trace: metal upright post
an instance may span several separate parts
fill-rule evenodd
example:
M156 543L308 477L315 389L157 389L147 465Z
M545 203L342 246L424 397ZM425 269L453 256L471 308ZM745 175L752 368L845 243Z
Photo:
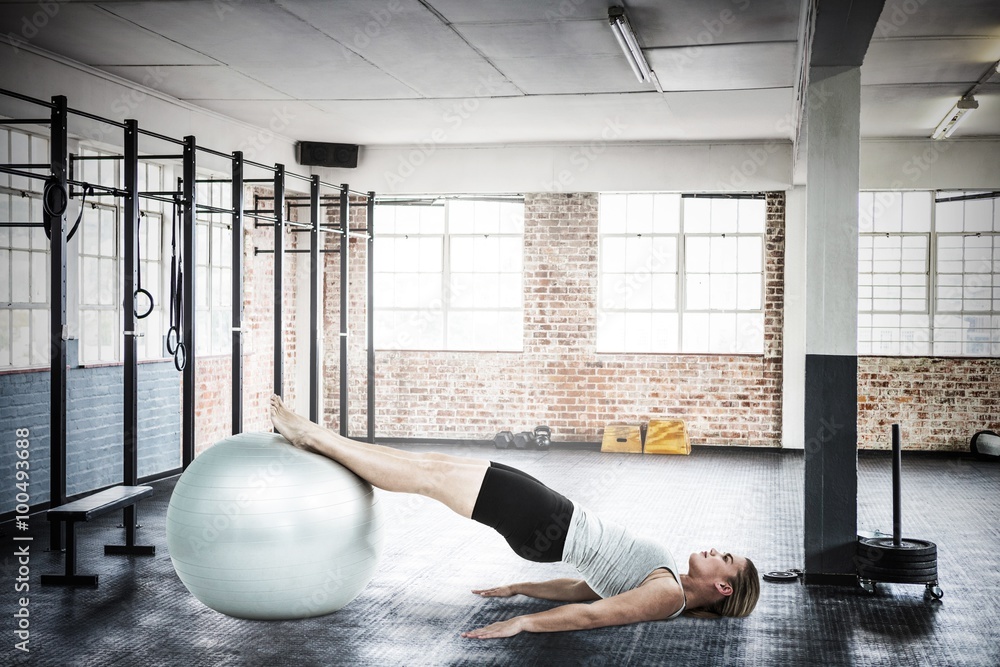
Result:
M125 194L123 203L124 213L124 265L123 324L124 364L123 399L123 484L127 486L137 485L138 395L138 325L135 298L139 272L139 247L140 229L138 185L138 125L136 119L125 120L123 161ZM126 530L126 545L130 547L135 544L136 508L134 504L123 508L123 524Z
M274 236L274 267L273 271L274 293L274 393L283 396L284 341L283 336L283 266L284 262L285 182L284 166L276 163L274 177L274 196L273 209L275 217Z
M187 135L184 139L183 158L183 184L182 188L183 214L182 248L183 276L182 294L183 298L183 311L182 315L183 327L182 337L186 350L186 362L183 373L182 420L182 462L185 469L194 459L195 449L196 358L195 321L196 308L195 295L195 280L197 259L196 252L196 213L197 199L196 176L196 137Z
M50 274L50 327L49 338L51 371L50 382L50 507L57 507L66 503L66 458L67 358L66 354L67 300L67 247L65 210L57 216L43 210L43 221L50 230L51 239ZM50 151L51 187L59 187L67 193L68 142L67 137L67 97L55 95L52 99L50 134ZM63 549L64 527L62 522L55 521L50 524L50 548L55 551Z
M323 273L320 261L320 183L318 175L313 175L310 182L310 204L312 229L310 236L310 304L309 385L309 420L318 424L320 420L321 395L320 390L321 373L320 338L321 324L319 320L321 310L320 306L322 279Z
M366 227L366 269L367 273L366 329L367 355L367 435L368 442L375 443L375 360L374 337L374 228L373 221L374 215L375 195L374 191L368 191L367 196Z
M341 184L340 205L340 353L340 434L347 437L349 433L348 357L349 315L349 301L348 297L349 281L349 191L347 184Z
M232 244L231 278L232 342L232 386L231 390L232 412L232 431L234 435L243 432L243 362L242 329L244 313L244 273L243 250L244 244L243 155L242 151L235 151L232 155Z

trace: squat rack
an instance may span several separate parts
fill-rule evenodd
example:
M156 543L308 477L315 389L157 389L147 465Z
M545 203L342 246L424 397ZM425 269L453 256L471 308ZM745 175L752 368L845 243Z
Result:
M115 121L69 107L66 96L53 96L49 102L0 88L0 94L48 109L49 118L0 119L0 125L49 125L49 163L0 165L0 172L44 182L42 223L11 221L0 225L12 227L44 227L50 238L50 496L49 507L66 505L67 317L67 243L73 232L68 229L66 211L74 186L95 197L122 197L124 214L123 365L123 484L133 486L138 483L138 340L135 298L139 266L139 198L151 199L180 206L182 259L196 261L196 212L230 214L232 222L232 433L243 432L243 237L245 217L261 218L258 212L244 212L243 186L261 180L243 178L246 165L272 171L275 199L274 211L284 211L285 179L291 177L310 183L311 233L310 331L318 332L322 272L319 265L319 231L338 232L344 250L352 236L366 237L367 270L368 441L374 441L374 390L372 224L375 194L352 192L347 185L335 186L311 177L286 172L282 164L271 166L245 160L241 151L226 154L198 145L194 135L177 139L139 128L137 120ZM183 340L188 352L183 369L182 419L182 465L185 469L194 458L195 396L197 357L195 350L195 270L184 272L181 288L183 296ZM117 127L123 131L123 156L71 156L68 151L68 121L71 114ZM196 169L198 151L231 161L231 210L197 204ZM283 365L282 319L284 227L299 225L282 215L269 218L275 228L275 393L282 394ZM349 409L347 348L348 336L348 252L343 252L341 264L341 306L340 433L348 435ZM138 191L138 166L140 160L181 160L183 174L177 191ZM110 159L123 161L124 188L88 183L73 178L73 162L88 159ZM310 418L318 422L321 363L316 337L310 337ZM322 227L319 222L321 187L337 190L342 217L340 227ZM349 203L351 193L367 198L367 220L364 233L348 229ZM139 155L140 135L181 147L181 155ZM50 542L52 550L62 550L65 537L64 525L59 520L51 523ZM124 508L128 547L135 546L135 506Z

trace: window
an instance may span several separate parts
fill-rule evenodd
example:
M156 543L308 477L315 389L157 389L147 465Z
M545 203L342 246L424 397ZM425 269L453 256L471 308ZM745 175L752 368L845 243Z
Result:
M29 227L1 227L0 232L0 369L40 366L48 363L49 319L48 315L49 285L49 243L42 229ZM43 181L0 173L0 222L42 223L41 193ZM0 162L21 164L48 163L50 158L47 139L15 130L0 129Z
M995 199L971 193L893 192L860 193L859 284L859 353L881 355L992 356L1000 354L1000 215Z
M484 201L470 198L415 204L380 204L375 208L374 276L376 348L389 349L520 351L523 347L522 263L523 255L523 200Z
M762 195L743 198L699 197L660 193L654 194L622 193L601 195L599 231L600 289L597 340L597 352L763 354L763 260L766 205Z
M930 354L930 254L932 195L928 192L882 192L860 194L859 241L859 353L906 354Z
M231 349L231 316L232 236L231 215L199 211L196 216L197 243L196 282L196 326L197 354L202 355L227 354ZM231 209L231 184L221 181L198 183L197 203L201 205L224 209Z
M80 297L80 363L114 363L122 360L123 342L122 296L124 288L124 231L120 199L108 197L88 197L79 233ZM169 296L163 286L164 209L170 215L170 206L157 201L141 198L140 204L139 236L141 285L153 296L154 307L149 316L138 321L138 359L156 359L164 356L163 347ZM121 187L121 161L112 159L78 160L74 165L80 181ZM164 191L164 168L159 165L140 162L138 174L139 191ZM81 157L107 157L112 155L81 147ZM145 302L140 302L140 309L146 308Z

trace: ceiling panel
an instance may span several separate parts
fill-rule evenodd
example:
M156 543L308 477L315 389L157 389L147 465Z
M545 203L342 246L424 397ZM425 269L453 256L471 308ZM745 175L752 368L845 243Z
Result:
M245 75L295 98L304 100L321 99L327 100L376 99L391 99L419 97L418 93L408 86L365 61L356 58L349 60L322 63L308 62L300 63L293 67L286 64L276 63L272 65L256 64L240 66L236 69Z
M427 0L429 4L450 23L478 23L533 22L606 19L609 6L622 3L611 0L512 0L477 2L470 2L466 0Z
M595 21L564 21L537 23L473 24L457 26L458 31L490 59L524 57L618 55L622 53L606 19Z
M31 19L41 11L39 2L26 3L0 3L0 34L11 35L30 45L45 49L86 64L98 66L121 64L129 65L174 64L215 64L214 60L184 46L89 4L51 3L55 10L51 16L44 13L45 21Z
M334 63L345 59L339 44L329 36L278 6L270 3L242 3L181 1L177 2L136 2L108 3L103 5L108 11L229 65L282 65L290 68L299 63Z
M654 49L645 51L647 58L664 90L714 90L789 87L793 86L796 70L797 42L771 42L747 44L724 44L702 47L695 51L687 49Z
M995 0L886 0L872 39L939 36L979 36L1000 37L1000 3Z
M566 56L496 59L494 64L520 89L530 95L548 95L590 93L642 92L653 90L653 85L639 82L620 53L610 55L598 56Z
M305 0L282 0L279 5L337 40L344 52L366 61L402 82L421 95L429 97L458 97L484 94L477 91L486 84L490 94L514 95L521 92L509 82L504 81L495 68L439 17L415 0L399 0L384 6L361 0L352 0L334 3Z
M862 91L862 104L861 119L862 135L866 137L928 137L969 86L959 84L935 84L926 86L895 85L863 86ZM975 134L996 134L1000 123L996 95L989 96L977 95L981 106L965 120L955 136Z
M252 79L222 65L180 66L159 65L157 66L111 66L102 68L111 73L171 95L177 98L191 101L203 99L235 99L242 100L265 99L286 99L290 97L275 89Z
M931 38L911 39L879 40L871 44L861 70L863 85L912 83L917 84L967 82L971 85L979 79L988 67L1000 59L1000 40L980 38L948 39Z

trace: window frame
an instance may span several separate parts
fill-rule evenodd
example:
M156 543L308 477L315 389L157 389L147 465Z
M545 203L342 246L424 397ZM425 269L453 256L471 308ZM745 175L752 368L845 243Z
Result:
M600 192L599 197L610 195L668 195L677 197L677 230L668 232L602 232L599 212L598 219L598 291L597 316L599 322L612 313L625 317L630 313L657 315L672 315L676 317L676 345L674 349L628 350L627 332L614 348L602 343L599 331L595 343L596 354L646 354L669 355L740 356L763 357L766 352L766 342L762 332L758 348L753 351L716 351L711 349L711 343L703 349L688 349L685 343L685 315L732 315L734 324L738 328L740 315L751 315L759 317L761 328L766 324L767 223L766 193L721 194L670 192L615 192ZM675 238L676 258L675 272L661 272L675 276L675 306L674 310L652 307L647 310L630 309L626 304L620 308L606 306L603 297L606 276L604 250L604 240L610 238L626 238L643 237L649 235L658 238ZM759 308L751 310L739 308L737 291L737 307L732 309L712 308L694 308L689 304L688 283L692 275L707 276L710 282L712 275L731 275L736 277L738 290L739 276L750 274L736 270L731 273L707 271L691 274L688 265L688 240L694 238L716 239L727 238L749 238L760 239ZM688 215L685 204L686 199L729 200L758 200L765 203L760 232L741 231L738 217L735 231L719 232L700 230L688 232ZM650 340L655 340L655 331L651 331ZM739 344L738 329L734 343Z
M1000 310L992 310L992 304L997 299L990 295L991 309L984 311L954 311L941 309L939 260L941 239L947 237L963 238L973 236L992 237L993 266L997 266L1000 235L996 222L1000 219L1000 192L992 192L993 196L979 199L992 199L994 210L993 231L965 231L965 212L963 207L962 231L939 231L938 204L959 201L964 202L978 194L991 194L976 190L926 190L910 191L864 190L858 194L872 194L877 201L880 192L903 195L912 192L929 193L929 231L859 231L859 251L861 238L884 236L924 236L927 240L926 258L927 274L925 296L926 310L920 311L861 310L860 292L858 302L858 328L857 343L859 356L887 357L972 358L994 357L993 349L997 347L1000 329L994 325L990 327L991 342L971 341L966 336L967 329L963 327L960 340L941 340L940 332L956 328L939 325L940 318L959 318L984 317L993 321L1000 317ZM895 346L901 350L905 343L903 331L918 331L926 336L918 342L925 345L926 353L911 351L888 352L875 350L876 340L862 340L861 334L864 329L872 330L888 328L862 324L866 316L870 321L880 315L922 316L927 318L927 327L887 327L896 331ZM936 351L939 344L957 344L963 351L944 353ZM986 345L989 349L984 353L966 352L969 345ZM963 272L946 274L961 276L964 284L966 273L963 266ZM958 198L940 197L945 193L955 193ZM864 210L859 199L859 218L863 218ZM860 290L861 260L859 255L858 277ZM992 283L1000 273L993 269L989 275L994 276ZM995 294L997 287L990 285ZM963 265L966 261L963 248ZM965 301L964 294L959 300Z
M391 200L380 202L376 206L393 206L401 208L412 206L442 206L443 210L440 232L401 232L394 226L392 233L379 233L376 211L375 232L375 276L382 275L397 276L404 272L378 270L378 239L439 239L441 255L440 285L441 294L430 301L440 303L440 346L433 346L424 344L387 346L376 339L376 349L395 352L427 351L440 352L488 352L515 353L524 351L524 254L523 197L487 197L471 195L450 197L442 201L438 199L410 199L396 204ZM503 255L497 271L489 272L464 271L456 272L453 265L453 241L457 239L475 239L481 237L518 240L518 271L502 271ZM480 275L499 276L510 275L518 275L518 305L481 308L454 305L454 278L456 274L473 276ZM495 314L498 320L505 314L520 323L517 345L504 345L498 338L492 346L480 343L483 339L477 337L470 346L456 347L449 332L454 321L451 315L462 314L474 317L476 313ZM453 202L495 202L501 205L498 232L455 231ZM504 203L521 206L519 232L504 231ZM379 317L379 313L411 313L418 319L427 306L406 307L378 305L378 294L376 290L374 317ZM399 337L394 329L393 334L397 341Z

